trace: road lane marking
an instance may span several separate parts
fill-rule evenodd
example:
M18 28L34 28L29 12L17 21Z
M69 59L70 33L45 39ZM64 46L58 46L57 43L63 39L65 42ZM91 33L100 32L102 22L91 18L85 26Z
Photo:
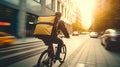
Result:
M75 66L78 67L85 67L85 64L79 63Z

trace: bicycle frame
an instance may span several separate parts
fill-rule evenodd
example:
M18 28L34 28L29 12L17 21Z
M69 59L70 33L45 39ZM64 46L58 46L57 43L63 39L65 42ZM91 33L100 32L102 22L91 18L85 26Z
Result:
M60 62L61 65L64 61L66 56L66 54L67 50L65 44L62 46L61 51L61 55L60 59L58 59L55 58L58 45L59 44L51 44L53 45L49 45L46 51L45 49L41 54L38 60L37 65L39 67L39 66L42 67L47 66L48 67L52 67L53 64L56 63L57 60ZM56 48L56 46L57 46L57 47Z

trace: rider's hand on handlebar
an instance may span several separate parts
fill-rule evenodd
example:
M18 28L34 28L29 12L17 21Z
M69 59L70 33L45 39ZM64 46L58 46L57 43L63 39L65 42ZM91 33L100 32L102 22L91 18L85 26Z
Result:
M65 38L70 38L70 36L65 36Z
M65 38L69 39L70 37L70 36L58 35L58 37L63 38Z

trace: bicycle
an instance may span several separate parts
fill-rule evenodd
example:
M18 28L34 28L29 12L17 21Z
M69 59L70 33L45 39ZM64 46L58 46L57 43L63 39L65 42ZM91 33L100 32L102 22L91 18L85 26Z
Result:
M43 51L40 56L37 63L37 67L52 67L52 65L56 63L57 60L56 59L55 59L57 47L56 46L54 50L54 45L53 44L50 46L48 46L47 50ZM61 48L60 56L60 60L59 58L58 60L60 63L61 65L65 60L67 51L65 43ZM62 37L61 36L61 38L62 38Z

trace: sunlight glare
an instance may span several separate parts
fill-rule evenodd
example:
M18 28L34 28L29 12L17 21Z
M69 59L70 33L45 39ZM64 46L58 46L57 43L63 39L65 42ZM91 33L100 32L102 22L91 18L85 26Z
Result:
M96 7L94 7L96 3L94 2L97 0L76 0L78 4L80 10L81 18L81 22L84 28L87 29L91 26L93 20L92 16L93 18L92 12L93 14L93 9Z

